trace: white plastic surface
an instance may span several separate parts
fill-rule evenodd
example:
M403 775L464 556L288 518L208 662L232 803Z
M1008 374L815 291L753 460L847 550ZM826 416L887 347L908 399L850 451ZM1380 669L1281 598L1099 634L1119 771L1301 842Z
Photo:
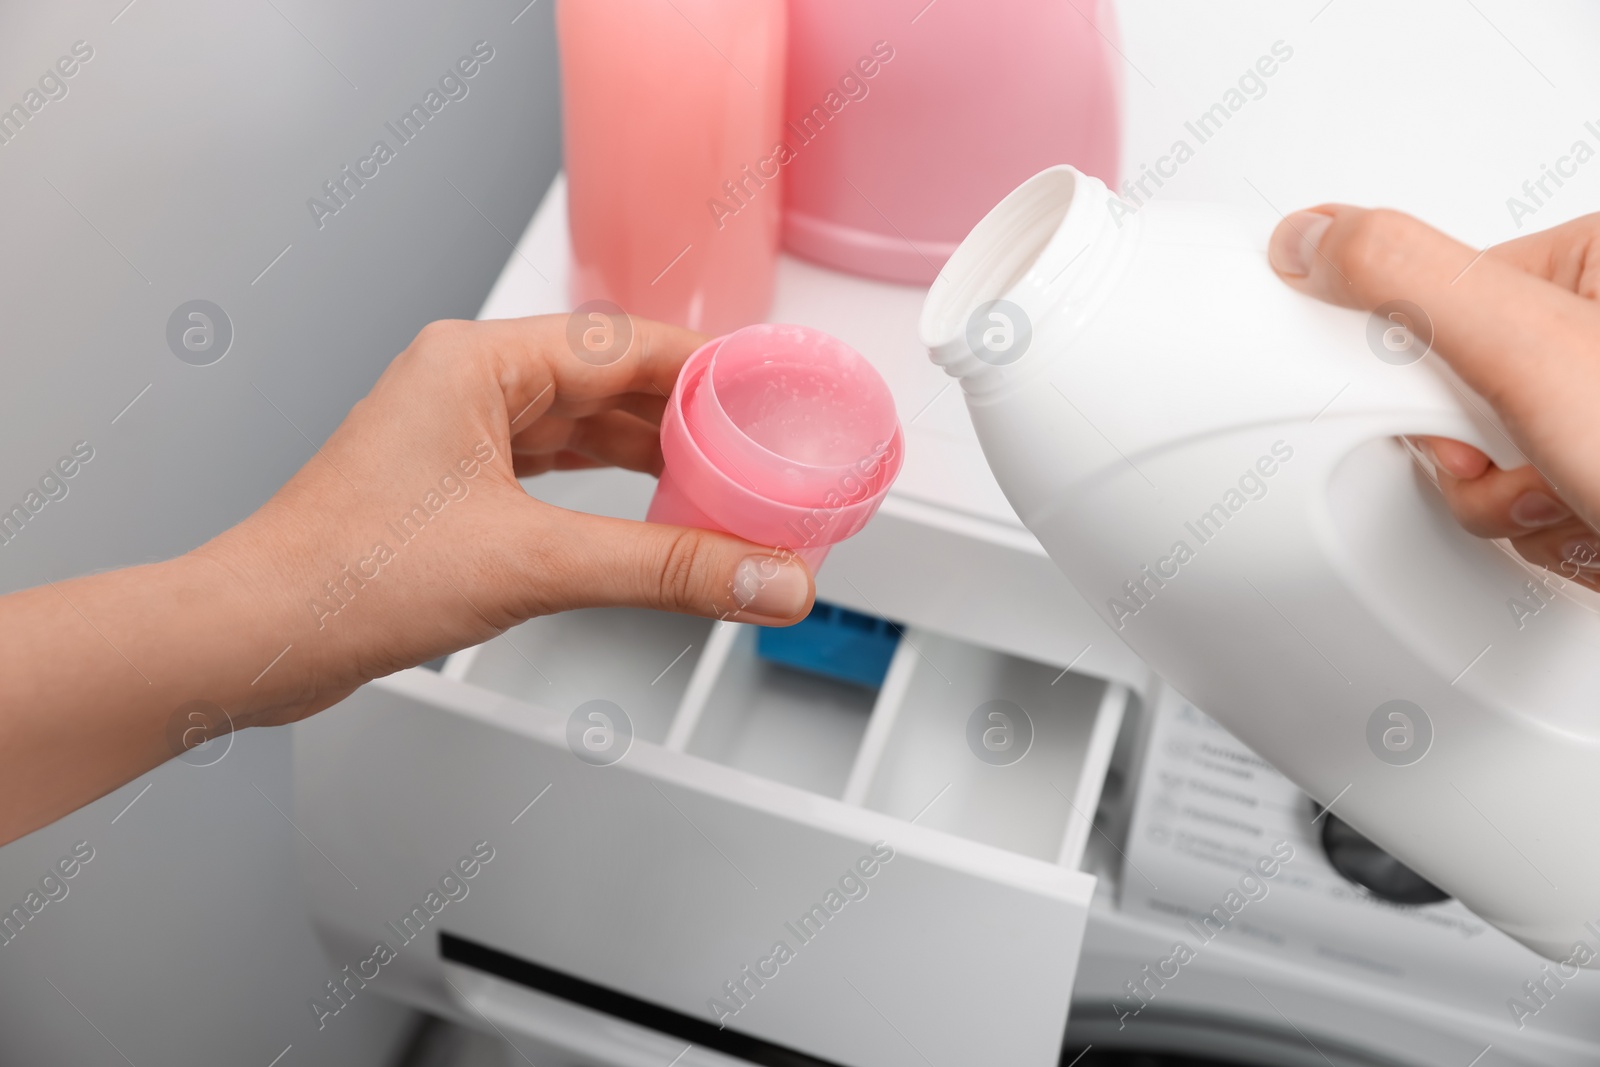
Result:
M299 858L312 909L334 964L362 961L475 841L495 849L461 900L444 904L438 918L382 968L383 995L538 1036L543 1044L606 1064L668 1063L685 1043L625 1018L444 962L435 939L443 931L703 1022L718 1022L709 1002L784 939L796 954L727 1024L732 1030L849 1067L919 1067L927 1049L952 1062L1055 1067L1095 880L1077 868L1089 827L1074 811L1093 814L1129 693L1124 687L911 630L881 691L841 685L757 660L752 627L608 609L534 621L452 659L441 674L418 668L365 686L333 712L296 727L296 823L309 834ZM965 719L986 694L1022 702L1038 724L1038 747L1011 768L984 767L965 747ZM569 715L595 696L646 712L649 724L614 765L592 766L569 748ZM894 856L804 945L789 927L882 842ZM961 680L961 685L912 684L910 655L923 671ZM681 1062L718 1065L728 1060L700 1049Z
M1202 205L1152 203L1118 225L1103 185L1056 167L1024 185L976 228L930 295L921 329L937 360L964 379L970 412L988 458L1013 505L1085 598L1162 677L1374 841L1534 950L1562 960L1600 909L1600 854L1590 847L1600 796L1600 618L1588 593L1548 589L1535 618L1518 618L1510 604L1530 597L1523 565L1456 526L1392 436L1425 433L1464 438L1513 463L1517 452L1433 354L1407 366L1382 361L1368 344L1369 315L1322 305L1281 285L1264 258L1266 230ZM1032 347L1009 366L977 359L962 334L968 313L983 299L1006 296L1032 319ZM1409 701L1412 749L1385 710Z
M687 705L683 711L696 719L686 747L691 754L830 797L841 797L878 694L865 687L811 675L759 658L756 651L757 631L751 626L723 623L736 631L701 706Z
M451 657L445 666L449 676L524 702L571 708L591 699L607 699L627 709L637 737L657 743L665 738L696 667L708 645L712 621L632 608L602 608L571 611L526 621L497 638Z

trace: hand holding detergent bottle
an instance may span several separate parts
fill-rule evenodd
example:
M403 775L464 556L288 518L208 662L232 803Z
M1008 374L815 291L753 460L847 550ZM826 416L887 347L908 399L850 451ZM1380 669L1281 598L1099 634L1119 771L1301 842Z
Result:
M1397 436L1432 435L1470 443L1507 470L1527 463L1485 404L1429 348L1432 334L1422 310L1401 300L1370 313L1325 305L1284 285L1269 266L1263 228L1214 206L1156 203L1134 209L1094 179L1062 165L1039 173L1009 195L972 230L930 290L920 328L936 362L960 381L988 462L1018 515L1107 624L1172 685L1361 832L1504 931L1550 959L1564 959L1600 918L1600 853L1593 828L1600 803L1600 597L1461 529Z

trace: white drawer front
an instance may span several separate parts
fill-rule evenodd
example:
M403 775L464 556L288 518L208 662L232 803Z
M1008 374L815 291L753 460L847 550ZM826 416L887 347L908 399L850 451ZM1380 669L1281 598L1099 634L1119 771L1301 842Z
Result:
M533 1001L554 999L596 1022L585 1055L610 1041L617 1064L674 1043L772 1064L1054 1066L1058 1053L1094 880L1075 868L1125 693L1075 675L1053 688L1041 668L912 631L875 700L820 686L810 707L804 682L755 659L750 629L722 623L688 654L696 662L670 726L643 731L619 762L595 767L568 747L568 714L588 697L573 679L588 671L596 694L651 701L630 672L651 671L677 638L647 623L633 633L650 655L612 647L617 663L608 673L569 649L555 677L534 682L554 636L520 635L525 678L492 642L442 675L419 669L367 686L338 708L296 728L296 822L305 830L304 877L336 967L370 957L378 939L397 950L370 989L439 1008L485 1010L438 950L444 932L471 968L507 958L532 967L487 969L505 983L532 979ZM1033 765L962 767L966 705L991 690L1028 707L1040 741ZM478 841L493 849L461 896L412 921L422 935L402 944L400 921ZM544 707L472 684L474 674L508 692L539 684L567 706ZM938 776L954 782L924 816L902 798L939 791ZM945 695L923 676L942 669L967 682ZM908 764L905 753L927 752L932 777Z

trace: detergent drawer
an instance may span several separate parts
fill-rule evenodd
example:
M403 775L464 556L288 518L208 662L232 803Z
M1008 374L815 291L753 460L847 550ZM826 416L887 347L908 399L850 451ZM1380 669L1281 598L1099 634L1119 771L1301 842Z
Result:
M319 930L349 995L388 995L535 1042L575 1062L664 1066L741 1062L879 1067L992 1062L1024 1067L1056 1065L1094 881L1077 867L1127 696L1121 687L910 630L877 691L793 671L758 658L753 627L611 608L537 620L451 660L442 674L419 668L367 686L329 713L296 727L296 823L304 832L300 862Z

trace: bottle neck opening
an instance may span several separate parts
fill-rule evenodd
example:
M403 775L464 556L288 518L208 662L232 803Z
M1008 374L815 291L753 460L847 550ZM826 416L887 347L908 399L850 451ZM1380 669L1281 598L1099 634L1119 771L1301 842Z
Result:
M960 380L969 393L987 392L1015 376L1033 346L1034 334L1099 273L1118 234L1107 208L1113 196L1099 180L1064 165L1044 170L1019 186L984 217L964 240L939 274L924 304L919 331L934 361Z

